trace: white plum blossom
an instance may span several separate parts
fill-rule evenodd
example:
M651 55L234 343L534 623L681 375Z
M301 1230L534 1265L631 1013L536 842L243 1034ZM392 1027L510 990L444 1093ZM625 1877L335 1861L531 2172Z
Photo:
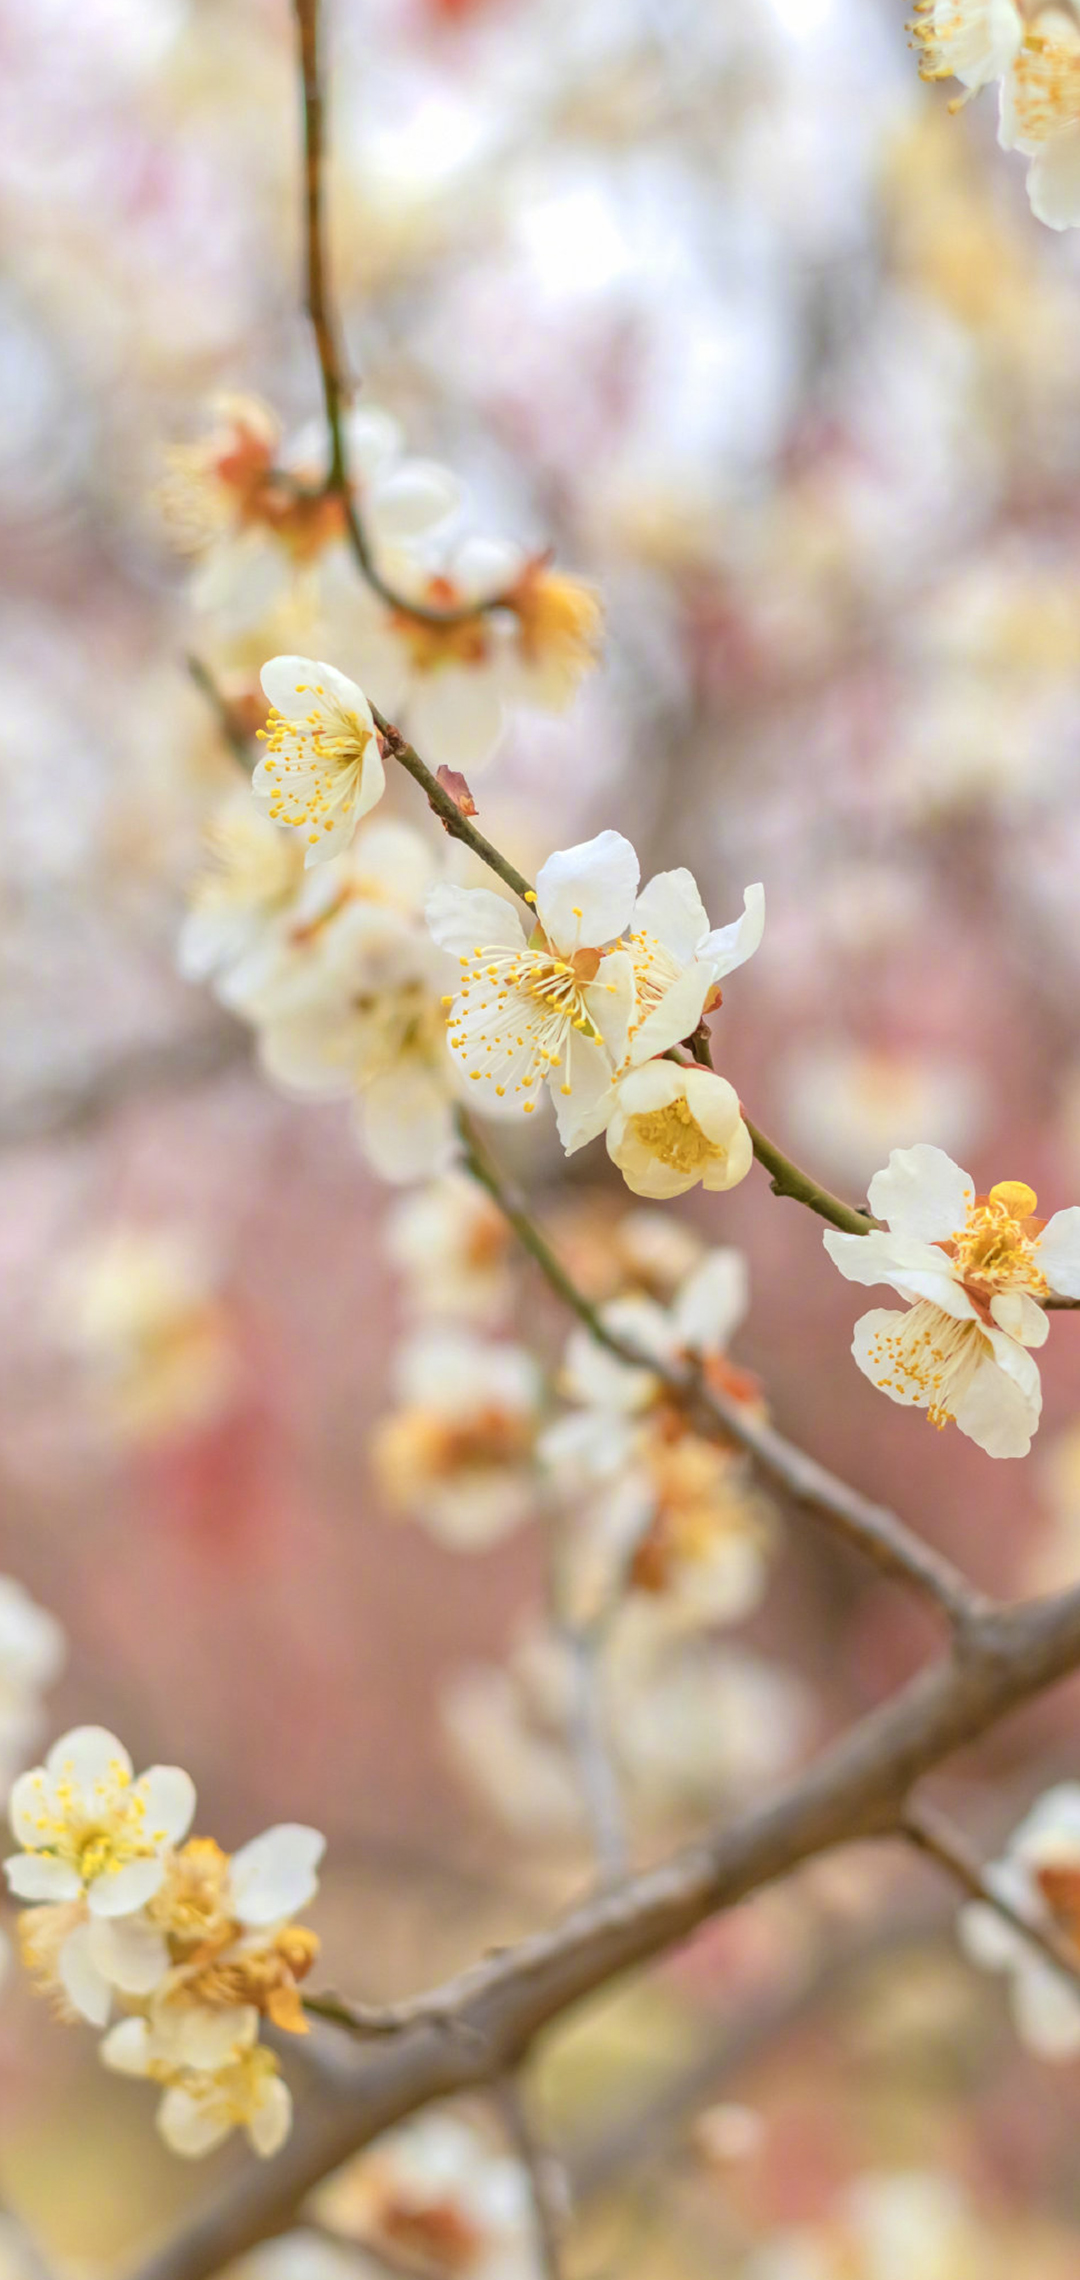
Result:
M403 1279L411 1306L417 1314L489 1323L504 1311L510 1291L509 1254L512 1237L505 1218L476 1182L457 1170L401 1199L388 1215L387 1253Z
M533 1450L539 1413L540 1383L537 1363L525 1348L506 1343L489 1343L460 1330L430 1328L420 1332L401 1347L395 1359L394 1382L400 1405L378 1424L373 1442L373 1458L378 1476L391 1503L417 1517L439 1541L458 1551L481 1550L500 1540L528 1517L534 1505Z
M273 2053L258 2042L259 2015L252 2007L201 2013L195 2010L159 2014L153 2021L139 2015L122 2020L105 2036L101 2048L102 2061L115 2071L165 2084L157 2116L157 2129L172 2152L196 2160L216 2149L237 2128L243 2128L254 2151L264 2159L275 2155L289 2134L293 2104Z
M1014 0L914 0L914 19L910 27L920 48L919 74L928 81L955 77L971 95L1004 76L1014 62L1024 38L1024 19Z
M334 862L301 874L292 898L268 918L247 949L217 981L217 996L258 1028L316 1012L339 999L363 975L368 958L377 958L386 928L425 943L421 914L424 895L436 875L437 865L432 845L406 823L380 816L365 822L350 848ZM428 960L440 980L443 972Z
M192 886L189 910L181 928L177 960L184 979L227 985L231 973L262 945L267 932L283 912L292 907L303 875L304 850L296 834L272 824L244 790L230 795L208 822L205 835L209 865Z
M636 1003L630 1035L629 1061L634 1065L666 1052L696 1030L704 1014L718 1002L721 979L745 963L758 948L764 931L765 907L763 887L758 883L745 889L743 917L721 928L711 929L696 883L689 869L682 868L655 875L638 896L630 919L629 946L634 968Z
M1080 1968L1080 1783L1063 1783L1045 1793L1014 1832L1002 1857L983 1872L987 1888L1038 1929L1053 1931L1075 1951ZM1080 1988L990 1905L974 1901L962 1909L957 1923L963 1948L975 1963L1008 1976L1011 2008L1018 2035L1027 2046L1047 2060L1066 2060L1080 2052Z
M638 858L627 839L608 829L587 842L550 856L537 874L536 893L537 926L530 939L514 907L489 891L444 883L432 889L425 908L434 941L459 958L462 984L453 1002L449 1030L451 1044L468 1078L482 1088L482 1104L490 1109L500 1102L532 1111L541 1083L549 1087L563 1144L571 1153L602 1130L614 1074L625 1058L634 998L632 961L620 940L633 911L639 873Z
M651 1199L672 1198L701 1183L708 1191L723 1192L744 1179L753 1161L752 1146L735 1090L726 1080L709 1069L656 1059L629 1070L617 1082L607 1125L607 1150L633 1192Z
M1029 157L1027 188L1033 213L1049 227L1059 230L1080 225L1080 30L1071 12L1057 6L1041 11L1010 60L1011 66L1002 82L999 139L1003 147L1017 149Z
M937 1427L952 1421L992 1457L1026 1455L1041 1412L1040 1374L1028 1348L1042 1346L1050 1327L1041 1301L1051 1294L1080 1297L1080 1207L1069 1207L1045 1222L1036 1216L1037 1196L1024 1182L1004 1181L977 1197L972 1179L940 1149L921 1144L894 1152L868 1189L871 1211L887 1224L862 1236L826 1228L824 1246L847 1279L867 1285L885 1281L911 1303L908 1313L876 1308L856 1324L852 1351L862 1372L895 1402L924 1408Z
M252 790L266 805L270 819L301 831L305 845L305 867L323 863L343 851L352 842L358 822L381 800L386 780L377 732L366 698L357 684L328 663L297 656L277 656L264 665L260 679L270 707L267 729L259 732L267 747L252 776Z
M114 1431L137 1443L199 1427L220 1414L234 1396L239 1371L235 1343L211 1258L195 1235L181 1227L118 1224L84 1243L59 1269L51 1296L51 1310L58 1334L86 1371Z

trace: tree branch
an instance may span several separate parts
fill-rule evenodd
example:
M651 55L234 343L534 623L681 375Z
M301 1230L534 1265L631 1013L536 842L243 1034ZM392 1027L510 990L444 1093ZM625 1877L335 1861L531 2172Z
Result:
M529 2183L540 2272L545 2280L562 2280L561 2232L565 2197L561 2172L546 2149L538 2143L527 2110L518 2076L510 2073L497 2086L497 2097L512 2147L524 2169Z
M688 1937L699 1924L828 1849L856 1839L897 1833L914 1783L1005 1715L1080 1666L1080 1589L1054 1598L977 1616L962 1641L831 1746L803 1775L767 1804L613 1893L596 1898L552 1928L481 1962L403 2011L400 2025L367 2050L354 2075L343 2079L330 2108L319 2117L300 2109L294 2136L266 2170L247 2170L232 2190L143 2266L140 2280L201 2280L289 2222L304 2195L326 2174L381 2131L435 2098L490 2082L518 2065L537 2037L592 1992ZM356 2029L362 2041L368 2032L358 2012Z
M982 1862L961 1831L957 1830L945 1815L923 1801L912 1801L902 1815L901 1830L911 1843L946 1872L972 1900L990 1908L1045 1956L1073 1985L1080 1985L1080 1954L1051 1926L1035 1924L988 1884Z

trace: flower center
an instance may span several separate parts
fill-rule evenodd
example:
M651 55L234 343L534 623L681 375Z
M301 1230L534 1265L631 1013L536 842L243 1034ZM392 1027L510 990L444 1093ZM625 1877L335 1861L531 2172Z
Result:
M581 949L565 960L547 947L477 947L471 959L462 955L462 986L456 1001L456 1018L449 1029L449 1044L467 1060L471 1079L493 1078L499 1098L509 1089L526 1094L556 1069L563 1068L562 1093L572 1092L571 1038L575 1032L594 1045L603 1044L601 1033L589 1009L586 994L603 962L600 951ZM535 1104L527 1097L522 1105L529 1112Z
M66 1772L53 1784L53 1799L48 1801L44 1781L37 1779L43 1807L35 1819L40 1841L27 1851L51 1854L72 1864L86 1883L115 1872L135 1858L152 1858L165 1832L145 1832L146 1801L120 1762L111 1765L106 1776L95 1782L88 1798Z
M637 1138L644 1147L666 1165L680 1173L694 1171L711 1161L722 1159L725 1153L723 1147L709 1139L695 1120L684 1097L680 1096L667 1106L632 1116L630 1122Z
M303 721L292 720L271 708L265 729L256 733L268 749L264 772L276 781L269 810L270 818L296 828L308 824L310 844L316 842L320 832L330 832L352 806L361 780L365 757L372 734L337 698L327 696L324 686L297 684L297 695L311 695L316 701Z
M954 1232L949 1248L955 1259L960 1279L982 1297L1007 1288L1022 1287L1043 1298L1048 1295L1049 1286L1037 1263L1038 1236L1043 1223L1035 1219L1037 1196L1024 1182L1006 1181L995 1184L987 1197L977 1198L963 1229Z
M954 1418L956 1405L971 1384L990 1345L977 1321L956 1319L924 1299L902 1316L889 1316L877 1332L868 1353L878 1387L926 1409L930 1423L941 1429Z

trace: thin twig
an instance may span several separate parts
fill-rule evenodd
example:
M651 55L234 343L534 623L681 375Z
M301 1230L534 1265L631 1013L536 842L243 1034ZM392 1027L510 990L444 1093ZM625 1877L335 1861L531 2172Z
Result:
M562 2280L561 2238L565 2191L562 2175L553 2158L538 2142L528 2114L518 2076L511 2073L501 2078L496 2087L496 2095L510 2141L528 2179L539 2265L545 2280Z
M535 892L528 881L473 824L400 732L373 704L371 712L387 754L397 760L424 792L430 806L451 835L467 846L530 907L535 904Z
M921 1801L910 1802L901 1820L901 1834L956 1881L972 1900L988 1907L1044 1955L1046 1959L1075 1986L1080 1985L1080 1954L1052 1926L1031 1920L989 1884L983 1864L965 1836L940 1811Z
M206 700L215 717L224 740L246 775L250 776L253 764L253 754L250 741L239 726L234 712L212 673L203 660L191 652L186 659L187 668L192 681Z
M753 1458L765 1475L884 1573L905 1584L961 1628L986 1602L956 1568L889 1510L865 1498L753 1415L747 1407L706 1384L698 1370L669 1364L643 1353L607 1327L599 1310L578 1289L522 1201L509 1187L464 1110L457 1113L465 1166L494 1201L554 1291L603 1347L631 1365L650 1369L668 1391L710 1434L736 1440Z
M618 1779L612 1763L605 1727L598 1657L598 1639L593 1631L563 1624L558 1633L571 1661L573 1692L569 1726L570 1749L578 1769L603 1886L613 1887L625 1879L629 1864L626 1825Z

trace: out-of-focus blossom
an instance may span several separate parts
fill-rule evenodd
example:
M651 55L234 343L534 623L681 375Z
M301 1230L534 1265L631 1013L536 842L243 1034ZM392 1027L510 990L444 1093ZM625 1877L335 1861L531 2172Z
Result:
M474 2127L447 2113L424 2114L382 2139L319 2190L314 2205L321 2222L338 2235L361 2242L439 2280L463 2273L477 2280L531 2280L536 2270L529 2185L520 2163L492 2151Z
M1037 1197L1023 1182L1004 1181L979 1198L970 1179L942 1150L922 1144L891 1152L888 1169L875 1175L869 1190L870 1210L887 1224L863 1237L826 1228L824 1246L847 1279L866 1284L885 1281L912 1303L907 1315L876 1308L857 1323L852 1350L862 1372L895 1402L925 1408L933 1425L954 1422L992 1456L1026 1455L1042 1409L1039 1371L1027 1348L1044 1344L1050 1326L1040 1301L1049 1295L1080 1296L1080 1207L1069 1207L1046 1222L1036 1217Z
M1026 186L1033 211L1041 221L1058 230L1080 225L1080 31L1073 16L1064 8L1050 7L1040 12L1036 21L1026 32L1002 84L999 138L1004 148L1018 149L1030 158Z
M751 1168L753 1150L734 1087L711 1070L656 1060L628 1071L617 1083L607 1134L607 1150L633 1192L656 1200L683 1194L700 1182L710 1192L722 1192L741 1182Z
M914 0L914 20L911 28L920 47L919 74L930 81L954 77L972 93L1003 77L1019 52L1024 36L1024 21L1015 0Z
M939 1144L951 1151L966 1146L980 1130L988 1109L988 1087L976 1067L921 1051L868 1048L825 1034L801 1044L785 1063L779 1079L792 1151L856 1184L860 1196L874 1171L897 1141L929 1129L939 1134Z
M819 2224L796 2227L779 2233L741 2268L740 2280L905 2280L969 2280L967 2276L996 2270L994 2236L982 2228L958 2186L943 2173L913 2172L866 2174L849 2187L835 2216Z
M983 1871L989 1889L1036 1927L1053 1930L1075 1951L1080 1966L1080 1784L1064 1783L1045 1793L1013 1834L1003 1857ZM1080 1991L1047 1957L988 1904L973 1901L960 1912L959 1931L966 1953L983 1968L1008 1974L1011 2006L1018 2034L1029 2047L1046 2059L1065 2060L1080 2052Z
M270 819L300 830L306 843L305 867L329 860L351 844L358 822L378 803L385 789L385 776L375 724L362 689L328 663L297 656L277 656L264 665L260 681L270 706L267 729L258 733L267 750L253 772L252 787L257 798L266 802Z
M279 2151L291 2128L292 2100L273 2053L258 2041L258 2014L250 2011L224 2011L202 2018L194 2012L179 2016L167 2026L137 2016L122 2021L104 2038L100 2052L105 2063L115 2071L165 2085L157 2114L157 2128L171 2151L185 2158L198 2159L215 2150L236 2129L243 2129L254 2152L267 2159Z
M451 1012L450 1040L468 1075L489 1097L532 1111L540 1083L549 1085L564 1146L571 1152L600 1131L615 1071L625 1057L633 1000L632 962L618 941L630 919L638 880L638 860L629 841L609 829L588 842L550 856L537 875L538 930L530 942L515 909L486 890L437 885L427 899L428 922L436 943L459 958L463 979Z
M392 1262L404 1279L409 1304L416 1314L459 1318L485 1324L498 1317L505 1309L511 1285L510 1260L513 1239L505 1218L476 1182L459 1173L453 1173L401 1200L390 1212L387 1227L387 1251Z
M177 1228L118 1226L70 1257L57 1277L52 1294L52 1314L64 1342L85 1367L90 1388L99 1395L112 1428L123 1438L145 1442L199 1427L219 1415L235 1394L238 1364L234 1338L210 1265L194 1240Z
M292 905L300 886L304 865L303 846L297 836L270 823L252 803L249 792L239 791L223 803L206 828L207 869L195 880L179 943L179 966L186 979L227 984L232 971L260 947L269 928Z
M0 1576L0 1799L4 1798L38 1736L42 1718L40 1694L57 1679L66 1658L66 1636L56 1619L36 1602L16 1579Z
M501 1539L529 1516L535 1501L533 1454L539 1411L539 1376L533 1357L523 1348L503 1343L489 1344L460 1331L431 1329L410 1339L395 1356L395 1384L400 1406L377 1425L372 1444L373 1461L383 1489L394 1505L417 1516L437 1539L459 1551L480 1550Z

